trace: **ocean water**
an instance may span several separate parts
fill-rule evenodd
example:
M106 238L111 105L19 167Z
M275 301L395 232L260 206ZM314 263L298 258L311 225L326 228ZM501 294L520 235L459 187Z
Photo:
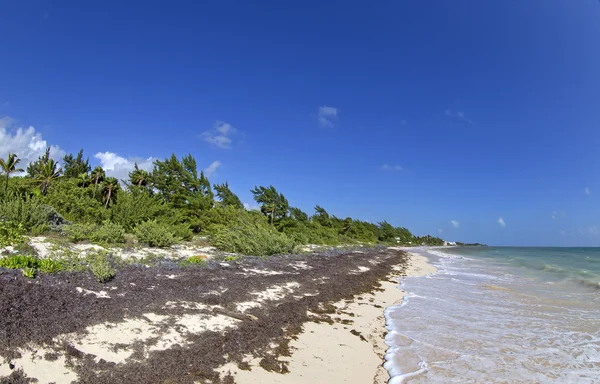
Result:
M386 309L388 351L384 365L392 377L390 383L600 383L600 248L520 248L498 247L465 247L416 251L426 255L438 269L438 273L423 277L411 277L403 279L400 285L407 294L402 304Z

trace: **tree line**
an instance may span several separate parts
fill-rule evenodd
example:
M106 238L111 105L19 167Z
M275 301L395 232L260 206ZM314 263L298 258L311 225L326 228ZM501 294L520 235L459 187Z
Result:
M62 160L62 167L51 156L49 147L43 155L23 169L17 154L9 154L6 159L0 159L0 172L5 176L0 205L0 217L20 222L29 231L39 234L51 230L37 211L42 206L59 214L71 223L101 225L108 223L120 226L129 233L134 233L135 228L143 223L153 222L176 234L178 239L187 240L196 234L207 234L223 248L239 250L246 246L244 242L260 241L261 252L243 249L251 253L273 253L287 250L294 245L307 244L334 245L352 243L420 244L437 245L443 244L443 240L433 236L417 237L404 227L395 227L385 220L376 224L349 217L340 219L317 204L311 214L289 204L287 198L273 186L256 186L250 191L260 207L258 211L246 210L238 196L230 188L228 182L212 185L204 173L198 170L195 158L189 154L180 158L174 154L167 158L154 161L152 170L148 172L139 168L137 163L122 184L98 166L92 169L82 150L75 154L66 154ZM268 251L270 244L284 244L283 248L275 245ZM9 177L24 172L24 177Z

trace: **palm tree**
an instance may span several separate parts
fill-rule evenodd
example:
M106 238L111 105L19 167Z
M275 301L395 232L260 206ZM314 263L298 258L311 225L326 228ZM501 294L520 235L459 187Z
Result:
M90 178L88 174L86 173L80 173L78 176L78 181L79 185L85 188L88 184L90 182Z
M134 169L130 174L130 182L140 187L147 184L149 176L149 173L146 171L138 168L137 163L134 164Z
M49 187L52 182L62 176L61 175L62 169L58 167L58 163L53 160L54 159L50 159L42 166L38 181L41 183L40 189L43 195L46 195Z
M4 192L6 194L8 186L9 178L11 173L22 172L25 171L20 168L16 168L21 160L13 153L9 153L6 160L0 158L0 165L1 171L6 174L6 182Z
M106 201L105 208L108 208L109 203L114 197L116 192L119 188L119 183L117 179L113 177L107 177L104 181L102 185L102 189Z
M94 183L94 192L93 196L95 197L95 194L97 189L98 183L104 179L105 178L105 174L104 169L97 165L91 173L91 177Z

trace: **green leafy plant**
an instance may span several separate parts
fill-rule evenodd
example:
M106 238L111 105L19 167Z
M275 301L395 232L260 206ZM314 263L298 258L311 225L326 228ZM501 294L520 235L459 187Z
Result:
M225 257L224 256L224 261L227 262L233 262L237 261L242 258L239 256L229 255Z
M24 276L25 276L31 279L34 279L36 274L36 270L33 268L23 268L22 272Z
M25 230L22 224L9 221L0 220L0 247L8 246L21 243L25 240L24 236Z
M115 271L111 264L108 256L108 252L104 251L98 251L94 252L90 252L86 257L86 261L90 270L94 275L96 279L99 283L105 283L113 279L115 275Z
M195 255L197 256L192 256L183 261L182 265L206 265L206 256L200 255Z
M154 220L141 223L136 227L134 232L140 242L147 244L152 247L167 247L176 243L177 239L173 234L172 229L167 225L158 223Z

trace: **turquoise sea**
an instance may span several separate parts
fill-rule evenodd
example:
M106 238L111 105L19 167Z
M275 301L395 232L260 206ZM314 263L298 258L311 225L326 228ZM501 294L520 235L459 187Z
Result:
M528 248L506 247L452 247L454 248L414 249L410 251L426 255L438 269L437 273L423 277L411 277L401 280L401 288L408 293L401 305L387 308L386 313L388 333L385 341L389 345L385 366L392 376L391 383L600 383L600 248Z

